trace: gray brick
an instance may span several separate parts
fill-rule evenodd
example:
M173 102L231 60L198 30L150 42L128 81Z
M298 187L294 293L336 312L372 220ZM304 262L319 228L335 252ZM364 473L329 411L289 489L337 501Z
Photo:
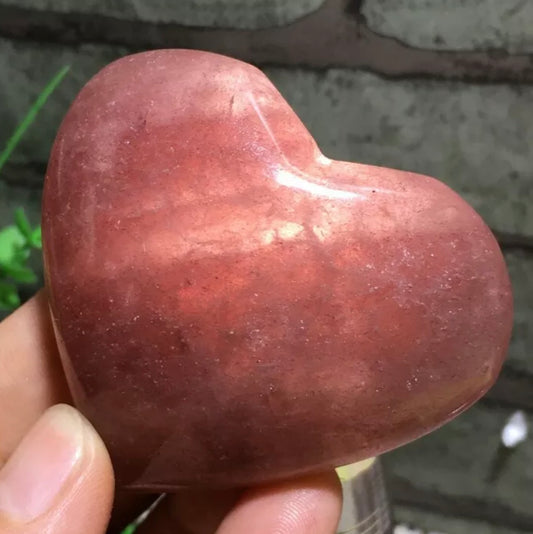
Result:
M502 48L512 52L533 52L533 34L531 30L533 23L533 2L521 0L371 0L364 2L363 11L371 28L380 33L398 38L411 46L435 49L487 49Z
M434 176L449 184L476 208L490 225L503 230L533 235L533 122L529 120L533 103L533 88L490 85L477 86L458 83L437 83L425 81L389 81L367 73L344 70L329 70L326 74L284 69L267 69L268 74L305 122L326 154L332 157L404 169Z
M533 322L533 292L533 254L510 253L505 255L513 286L515 312L514 317L514 326L511 345L508 358L509 365L518 370L525 371L533 375L533 330L531 326Z
M238 28L257 29L288 24L316 10L323 4L325 0L292 0L288 2L284 0L154 0L148 2L144 0L85 0L81 2L70 0L1 0L0 5L11 5L42 10L51 10L64 13L72 12L105 15L124 19L154 22L176 23L191 26Z
M0 147L4 144L20 119L24 116L34 100L41 90L56 72L66 65L70 65L71 69L66 78L49 99L12 157L12 161L19 163L37 162L47 162L50 148L61 120L74 97L89 78L109 62L127 53L124 49L118 48L87 45L74 49L51 45L18 42L0 39L0 72L9 83L0 84L0 125Z
M424 489L460 499L461 496L491 502L508 507L516 513L533 517L531 509L531 495L533 495L533 440L530 436L525 442L518 446L505 465L499 477L493 483L488 480L499 443L501 430L511 412L493 407L489 409L486 405L478 404L456 419L433 433L385 455L384 462L387 471L408 481L419 489ZM533 418L529 416L530 429L533 422Z
M511 530L500 526L496 526L480 521L469 521L462 519L441 516L436 514L402 506L395 506L394 511L395 519L398 524L404 525L420 531L420 534L525 534L521 531Z

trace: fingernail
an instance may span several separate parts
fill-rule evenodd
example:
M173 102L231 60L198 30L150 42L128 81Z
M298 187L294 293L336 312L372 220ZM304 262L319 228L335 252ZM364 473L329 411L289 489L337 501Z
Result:
M30 522L48 511L53 505L72 472L79 464L82 457L85 435L82 419L74 409L65 405L58 405L48 410L26 436L0 472L0 514L5 514L14 521Z

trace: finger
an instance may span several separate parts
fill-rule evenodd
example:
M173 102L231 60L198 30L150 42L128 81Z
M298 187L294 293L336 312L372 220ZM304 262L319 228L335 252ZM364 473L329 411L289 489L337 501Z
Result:
M46 294L42 291L3 321L0 326L0 466L2 465L28 430L48 407L61 402L69 402L70 397L62 369L47 306Z
M278 532L282 534L334 534L339 520L342 500L340 483L335 473L326 473L245 491L239 490L197 490L193 491L189 490L168 496L162 501L141 526L136 534L216 534L262 534Z
M223 521L215 534L263 534L276 532L282 534L335 534L341 511L342 498L340 483L335 472L325 474L310 476L296 480L247 491Z
M63 371L50 317L46 292L42 290L35 296L0 323L0 467L2 466L25 434L48 408L58 403L71 403L71 397ZM113 513L112 524L117 531L142 512L156 497L132 495L119 491L116 496L116 503Z
M177 493L166 496L158 505L136 532L136 534L213 534L224 518L234 505L243 490L182 490Z
M0 472L0 533L5 534L68 534L76 532L87 534L105 534L113 500L114 477L109 456L101 440L90 424L74 409L66 405L58 405L48 410L23 439Z

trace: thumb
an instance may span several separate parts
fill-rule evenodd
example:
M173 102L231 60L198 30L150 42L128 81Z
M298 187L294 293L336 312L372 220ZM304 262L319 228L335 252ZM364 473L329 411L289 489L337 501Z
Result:
M72 406L58 405L47 410L25 437L0 472L0 534L70 534L77 531L86 534L105 534L113 501L114 479L110 459L102 441L89 423Z

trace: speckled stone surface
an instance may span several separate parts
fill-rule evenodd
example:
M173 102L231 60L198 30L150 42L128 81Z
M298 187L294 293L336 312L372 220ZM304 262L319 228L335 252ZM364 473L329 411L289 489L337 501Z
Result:
M321 154L309 133L265 76L254 67L220 56L190 51L164 51L124 58L105 69L83 89L63 122L52 152L44 193L43 220L45 259L53 312L64 363L78 405L98 429L110 449L121 485L157 490L182 485L234 485L255 483L346 463L379 453L426 433L465 409L492 385L506 351L511 325L511 295L505 266L497 244L479 216L449 188L430 178L405 172L331 160Z
M149 22L176 23L190 26L211 27L216 28L225 27L247 29L256 29L274 27L290 23L317 10L324 2L324 0L259 0L154 0L148 2L141 0L115 0L111 1L89 0L78 2L70 0L0 0L0 5L10 5L41 10L48 10L63 13L84 13L88 15L100 15L129 20L137 20Z
M509 52L524 53L533 51L533 36L531 29L533 18L533 2L521 0L371 0L363 3L362 12L371 28L379 33L400 39L407 44L416 47L447 50L470 49L497 49Z

